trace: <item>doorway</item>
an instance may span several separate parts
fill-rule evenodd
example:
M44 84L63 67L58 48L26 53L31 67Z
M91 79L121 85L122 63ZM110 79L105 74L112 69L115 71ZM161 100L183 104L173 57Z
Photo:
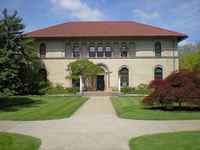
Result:
M106 88L105 87L104 75L98 75L96 78L96 89L100 91L102 91Z

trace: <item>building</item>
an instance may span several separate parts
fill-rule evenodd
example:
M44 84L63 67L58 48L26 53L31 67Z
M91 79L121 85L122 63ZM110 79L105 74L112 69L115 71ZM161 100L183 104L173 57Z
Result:
M148 84L150 81L156 78L164 78L179 67L177 45L182 39L188 38L185 34L156 27L135 22L127 22L122 21L116 22L107 22L69 22L53 26L27 33L27 36L34 38L38 54L44 63L45 64L48 78L53 84L60 84L66 87L79 86L79 82L66 79L68 74L67 65L71 62L81 58L87 58L103 68L104 72L96 77L96 90L104 90L108 91L113 88L128 87L134 87L142 83Z

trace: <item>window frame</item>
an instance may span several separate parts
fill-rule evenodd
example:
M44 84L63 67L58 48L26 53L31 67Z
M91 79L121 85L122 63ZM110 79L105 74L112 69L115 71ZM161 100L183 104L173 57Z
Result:
M96 56L96 50L95 46L91 45L91 47L90 45L88 49L89 55L90 58L95 58ZM93 50L93 51L90 50L94 49Z
M123 67L119 70L120 82L120 87L125 88L125 87L129 87L129 69L127 67ZM124 73L121 71L125 70L128 71ZM126 83L126 85L122 85L125 83Z
M122 58L124 58L128 57L128 48L127 43L122 43L121 45L121 49L120 53L122 54L120 54Z
M100 58L104 57L104 46L103 48L102 44L98 44L100 45L97 47L97 57L101 57ZM101 52L100 50L101 47Z
M155 43L154 46L155 56L157 57L161 57L162 55L162 46L161 41L160 43L159 41Z
M105 57L112 57L112 47L110 46L106 46L105 49ZM111 49L108 51L107 48Z
M160 66L156 66L154 69L154 80L163 80L163 68ZM160 72L159 73L159 71L160 71Z
M46 44L45 43L41 43L39 48L39 52L40 58L45 58L46 56L46 52L47 52L46 48Z
M72 54L74 59L75 58L80 58L80 47L78 43L77 43L73 45Z

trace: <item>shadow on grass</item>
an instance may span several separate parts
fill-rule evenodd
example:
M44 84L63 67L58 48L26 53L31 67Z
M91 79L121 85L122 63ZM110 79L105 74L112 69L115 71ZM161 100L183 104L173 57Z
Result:
M39 99L35 100L28 97L0 97L0 111L5 111L10 112L17 111L23 108L32 107L38 107L36 106L45 102Z
M194 106L190 107L192 106L183 106L181 107L175 106L170 108L162 107L155 107L145 108L143 109L156 110L162 111L175 112L183 112L181 111L188 112L196 112L200 111L200 107Z

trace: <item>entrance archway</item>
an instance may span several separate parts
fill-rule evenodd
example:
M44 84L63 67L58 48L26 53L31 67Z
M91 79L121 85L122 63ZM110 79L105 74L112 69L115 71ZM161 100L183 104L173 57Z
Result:
M110 73L106 65L102 64L98 64L103 70L104 71L100 74L96 76L96 90L99 91L104 91L108 90L110 86L110 82L109 79L110 81L109 77L110 79L109 75Z

